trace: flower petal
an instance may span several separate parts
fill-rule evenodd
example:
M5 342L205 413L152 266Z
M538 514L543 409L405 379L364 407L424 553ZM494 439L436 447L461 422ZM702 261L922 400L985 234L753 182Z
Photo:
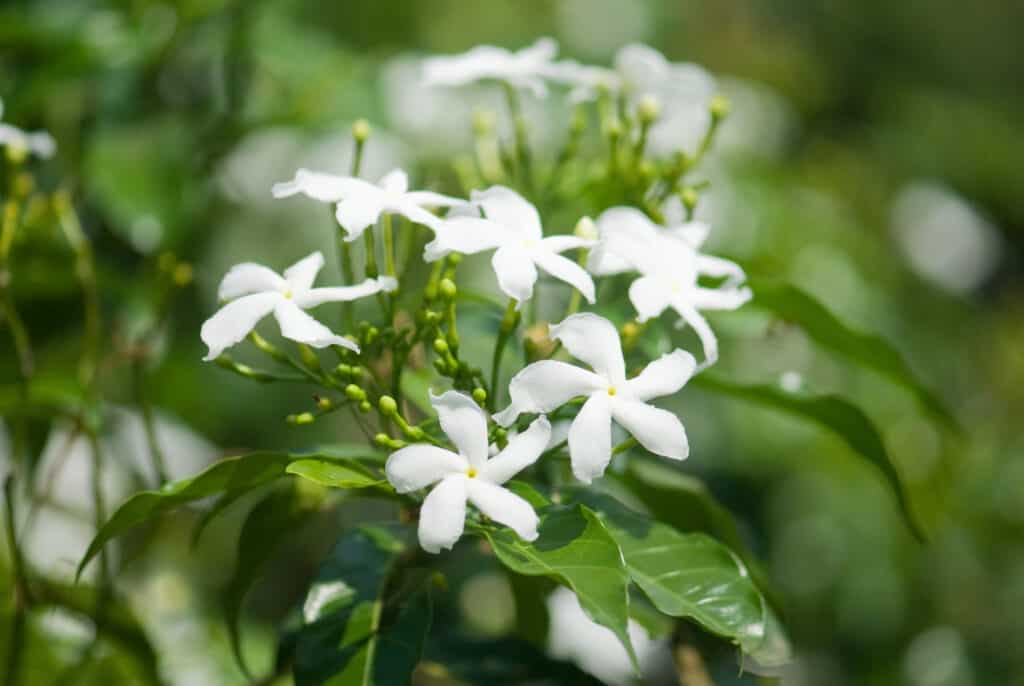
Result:
M272 193L275 198L282 198L301 193L315 200L332 203L337 202L348 196L363 194L379 190L372 184L359 178L340 176L310 171L305 169L298 169L292 181L276 183L272 188Z
M555 253L560 253L568 250L580 248L590 248L596 245L597 241L587 239L572 235L556 235L543 238L540 242L546 250Z
M503 293L521 303L532 298L534 285L537 279L537 272L534 263L529 254L525 250L515 247L505 245L498 248L492 257L492 266L495 272L499 286Z
M343 302L350 301L378 293L382 291L394 291L398 284L394 278L385 276L374 279L366 279L362 283L351 286L316 288L294 295L294 303L304 310L326 302Z
M358 352L358 346L350 340L337 335L325 326L299 308L293 301L281 298L274 309L274 314L284 337L317 348L322 348L332 345L338 345Z
M696 371L696 360L690 353L679 349L663 355L650 363L639 375L624 384L624 389L628 396L643 401L676 393L683 387Z
M519 537L527 541L534 541L538 535L537 529L539 518L530 504L519 496L496 484L476 478L465 480L468 499L478 510L491 519L507 526L517 533Z
M595 287L591 276L577 263L553 252L541 249L531 253L535 262L539 267L552 276L571 285L583 294L589 304L595 304Z
M473 191L471 195L471 201L481 206L487 218L497 222L520 238L539 240L543 237L540 218L535 206L511 189L503 186L493 186L483 191Z
M456 207L469 204L466 200L460 199L430 191L413 191L405 194L406 199L422 207Z
M436 261L451 253L472 254L497 248L509 240L509 234L503 227L495 222L479 218L462 216L443 220L431 228L435 231L435 238L424 247L424 260L430 262Z
M404 196L399 203L389 206L385 209L387 209L404 216L414 223L425 225L433 229L441 223L442 219L408 199L408 196Z
M223 301L254 293L269 292L283 292L287 287L287 282L278 274L265 266L253 263L243 263L233 266L226 274L218 287L218 298Z
M351 195L337 204L335 212L336 219L346 232L345 240L352 241L358 239L367 228L375 223L384 209L384 199L380 190L371 185L372 191L364 193Z
M707 320L699 313L697 309L683 298L674 298L672 306L684 321L693 328L701 341L706 361L700 367L705 368L715 363L718 358L718 348L717 339Z
M572 470L577 479L588 484L595 478L603 474L611 459L611 421L610 396L603 392L596 392L586 401L570 427L568 439Z
M635 400L623 398L611 398L611 417L637 439L644 448L655 454L678 460L685 459L689 454L689 446L684 427L676 415L666 410Z
M428 58L424 61L423 72L425 83L430 86L456 86L466 84L484 78L500 78L508 72L512 57L507 49L491 46L478 46L460 55Z
M310 289L317 275L324 265L324 257L320 251L316 251L288 268L283 273L284 278L294 293L301 293Z
M436 554L443 549L451 549L463 533L466 513L466 476L453 475L445 478L427 495L420 509L418 535L421 546L425 551Z
M691 246L696 249L700 248L706 240L710 233L710 224L700 221L692 221L669 229L668 232L671 236L685 241Z
M690 299L695 308L702 310L735 310L747 302L752 298L752 293L749 288L728 288L710 289L699 287L692 292Z
M467 459L472 466L479 468L483 466L488 454L488 436L486 415L476 402L466 394L455 391L448 391L438 396L430 393L430 401L438 415L442 429L456 447L461 455Z
M568 317L559 324L550 326L549 335L554 340L560 340L572 356L585 362L612 385L617 385L625 382L625 368L619 335L614 325L604 317L591 313L580 313Z
M404 194L407 192L409 186L407 173L401 169L394 169L386 174L379 182L379 187L389 193Z
M629 297L637 312L638 320L642 322L658 317L669 305L671 301L671 295L665 283L654 277L644 276L633 281L629 289Z
M465 458L451 451L427 444L415 444L400 449L389 456L385 466L385 472L387 479L398 493L407 493L430 485L452 474L464 474L469 466Z
M509 426L521 413L545 413L553 411L575 397L588 394L608 387L605 379L594 373L564 362L552 360L542 360L526 366L512 378L508 387L512 404L502 412L494 415L495 421L504 426Z
M496 484L504 483L535 462L546 449L551 436L551 425L546 417L540 416L532 422L527 430L511 438L505 449L487 461L480 471L480 478Z
M227 303L202 325L200 334L202 340L209 348L205 360L215 359L227 348L243 340L262 318L269 314L283 299L279 292L250 294Z

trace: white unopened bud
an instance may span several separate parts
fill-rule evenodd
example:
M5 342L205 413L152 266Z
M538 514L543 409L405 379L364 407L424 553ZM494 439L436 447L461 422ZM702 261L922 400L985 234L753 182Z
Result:
M661 104L659 99L652 95L645 95L640 100L638 104L637 111L638 116L641 122L648 124L652 123L660 117L661 111Z
M574 234L578 237L587 240L598 240L599 236L596 226L592 219L587 216L583 216L577 223L574 230Z

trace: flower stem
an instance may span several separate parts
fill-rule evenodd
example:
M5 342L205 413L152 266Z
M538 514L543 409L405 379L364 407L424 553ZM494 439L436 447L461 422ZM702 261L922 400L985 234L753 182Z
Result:
M638 444L638 440L631 436L631 437L625 440L616 446L612 451L612 455L617 455L630 449Z
M154 413L145 388L145 356L138 356L132 364L132 373L136 400L140 408L148 450L158 485L162 485L169 480L166 468L166 462L158 441Z
M516 307L515 299L510 299L500 326L493 353L490 385L487 395L487 402L490 410L494 411L498 401L498 382L500 378L500 368L504 349L508 340L518 324L520 319L520 314Z
M515 150L517 161L517 170L524 188L528 194L532 195L533 191L532 164L531 156L527 138L526 121L523 115L518 92L510 84L503 84L506 101L513 126Z
M85 316L85 339L79 366L79 378L84 387L89 387L96 371L101 326L98 290L94 261L91 245L84 233L67 191L62 190L55 194L54 203L61 227L75 254L75 271L82 287Z

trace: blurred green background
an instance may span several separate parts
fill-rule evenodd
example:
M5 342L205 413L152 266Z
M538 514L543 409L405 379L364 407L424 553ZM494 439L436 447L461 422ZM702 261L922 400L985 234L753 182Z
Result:
M706 212L714 227L711 249L805 288L855 328L882 334L907 356L916 372L947 401L967 431L964 441L940 435L902 390L816 351L800 331L743 310L713 318L723 340L722 368L744 381L796 383L853 397L878 424L932 536L924 545L910 537L881 481L838 440L795 420L687 390L678 406L695 449L686 469L707 479L713 492L735 511L780 591L799 658L782 683L800 685L994 686L1024 684L1024 334L1024 196L1020 167L1024 154L1024 56L1019 39L1024 13L1021 2L728 0L715 2L595 0L378 0L373 3L9 0L0 7L0 91L7 123L50 130L59 143L55 160L31 166L40 188L70 187L94 247L111 347L104 351L100 385L115 417L106 438L121 462L104 484L113 505L146 480L145 441L136 409L141 392L155 409L170 473L187 477L216 455L258 448L298 447L355 436L344 424L288 427L281 418L310 404L305 391L254 385L202 361L199 325L214 309L216 284L229 264L251 260L282 268L316 248L333 252L327 213L315 203L272 200L268 188L300 167L348 172L351 121L364 116L374 127L363 170L374 179L396 165L410 169L420 185L460 194L446 162L470 150L472 112L481 104L504 112L488 90L439 96L417 87L415 58L489 43L518 48L545 34L558 38L563 56L606 65L626 42L647 42L675 61L694 61L712 70L734 107L706 169L714 185ZM213 525L194 554L188 551L190 516L166 519L118 579L165 657L164 671L175 684L241 684L216 610L241 520L237 514ZM71 257L55 229L42 226L15 246L12 286L36 346L39 382L58 390L71 385L84 321ZM91 534L87 451L62 426L36 422L40 469L56 474L25 535L31 562L48 575L68 579ZM325 544L315 531L252 592L245 641L257 664L268 664L276 622L298 596ZM31 684L69 678L88 630L57 611L36 618ZM539 156L552 155L566 128L566 104L528 107ZM15 358L6 333L0 339L0 375L5 399L15 397ZM194 280L185 287L169 287L167 255L193 266ZM742 682L735 668L714 675L720 684Z

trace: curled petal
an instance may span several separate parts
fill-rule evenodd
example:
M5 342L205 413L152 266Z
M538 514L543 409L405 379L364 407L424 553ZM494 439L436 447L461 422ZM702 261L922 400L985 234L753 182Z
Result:
M727 287L736 287L747 279L744 270L734 262L713 256L701 254L697 255L697 267L698 273L704 275L712 277L726 277L726 281L724 285Z
M204 323L201 329L201 339L209 348L205 360L215 359L227 348L243 340L260 320L271 312L282 300L280 293L272 293L257 293L244 296L226 304Z
M550 326L550 337L554 340L560 340L572 356L585 362L613 385L622 384L625 379L625 368L619 335L614 325L606 319L593 313L580 313L568 317L559 324Z
M698 287L694 291L691 298L692 304L699 310L735 310L750 300L752 296L750 288L730 288L710 289Z
M242 263L232 267L223 278L218 289L218 296L220 300L233 300L241 296L254 293L269 292L283 292L287 287L287 282L278 274L265 266L253 263Z
M432 262L442 258L451 253L472 254L497 248L509 240L508 232L501 225L485 219L463 216L442 220L435 226L431 227L435 232L435 238L425 246L424 255L425 261Z
M381 180L378 185L384 190L389 193L402 194L406 193L408 189L408 176L404 170L400 169L394 169L386 174Z
M537 272L534 263L529 254L525 250L506 245L498 248L492 258L492 266L495 272L499 286L503 293L521 303L532 298L534 285L537 279Z
M383 199L380 190L371 185L372 191L360 194L354 194L339 202L336 208L335 215L337 221L346 231L346 241L353 241L358 239L367 228L375 223L384 209Z
M294 296L294 301L301 309L307 309L326 302L343 302L350 301L378 293L382 291L388 292L397 289L397 281L392 277L383 276L376 279L367 279L356 285L341 287L314 288L303 293L299 293Z
M687 383L696 370L696 359L689 353L679 348L669 353L665 354L653 361L636 377L627 381L624 387L630 397L643 401L676 393Z
M301 193L313 199L329 203L337 202L348 196L377 191L374 185L366 181L352 177L347 177L315 172L304 169L298 169L292 181L276 183L272 188L272 193L275 198L282 198Z
M395 205L388 208L393 211L404 216L413 222L427 226L433 229L443 221L437 216L408 199L408 196L403 196L402 200Z
M684 427L676 415L666 410L635 400L623 398L613 398L611 404L611 412L616 422L636 438L645 449L657 455L680 460L689 456L689 446Z
M420 510L418 535L421 546L425 551L436 554L443 549L451 549L463 533L466 510L466 477L459 475L453 475L445 478L427 495Z
M274 309L274 314L284 337L317 348L321 348L333 345L338 345L358 352L358 346L348 339L335 334L328 328L306 313L290 300L280 299Z
M480 478L496 484L504 483L537 460L547 447L551 436L551 425L545 416L540 416L532 422L527 430L511 438L505 449L487 461L480 472Z
M665 283L654 277L644 276L633 281L629 289L629 297L637 312L639 322L658 317L671 303L671 293Z
M316 251L288 268L283 273L284 278L294 292L299 293L310 289L317 275L324 265L324 257L320 251Z
M715 363L718 358L718 348L717 339L708 322L693 305L681 298L675 298L671 304L686 324L690 325L698 336L702 344L705 357L705 361L701 366L705 368Z
M385 472L387 479L398 493L407 493L430 485L452 474L464 474L470 466L465 458L451 451L430 445L416 444L398 450L389 457L385 466Z
M573 421L570 427L568 439L572 470L577 479L588 484L595 478L603 474L611 459L611 421L610 398L606 393L598 392L591 395Z
M529 365L515 375L510 382L509 389L511 400L510 406L502 412L494 415L495 421L504 426L509 426L521 413L544 413L551 412L575 397L588 394L607 387L607 381L597 374L564 362L552 360L542 360Z
M478 479L466 479L466 488L469 501L486 516L495 521L507 526L515 531L519 537L527 541L534 541L537 537L538 517L532 506L519 496L496 484Z
M497 222L523 240L540 240L542 236L540 217L535 207L527 200L511 189L503 186L493 186L483 191L473 191L471 195L472 202L482 207L486 217Z
M543 250L536 250L532 254L534 260L539 267L554 277L571 285L581 292L590 304L595 304L595 286L591 277L579 264L557 254Z
M430 400L438 416L442 429L456 447L461 455L467 459L471 465L478 468L482 467L488 456L488 436L486 415L476 402L466 394L455 391L448 391L438 396L430 394Z

